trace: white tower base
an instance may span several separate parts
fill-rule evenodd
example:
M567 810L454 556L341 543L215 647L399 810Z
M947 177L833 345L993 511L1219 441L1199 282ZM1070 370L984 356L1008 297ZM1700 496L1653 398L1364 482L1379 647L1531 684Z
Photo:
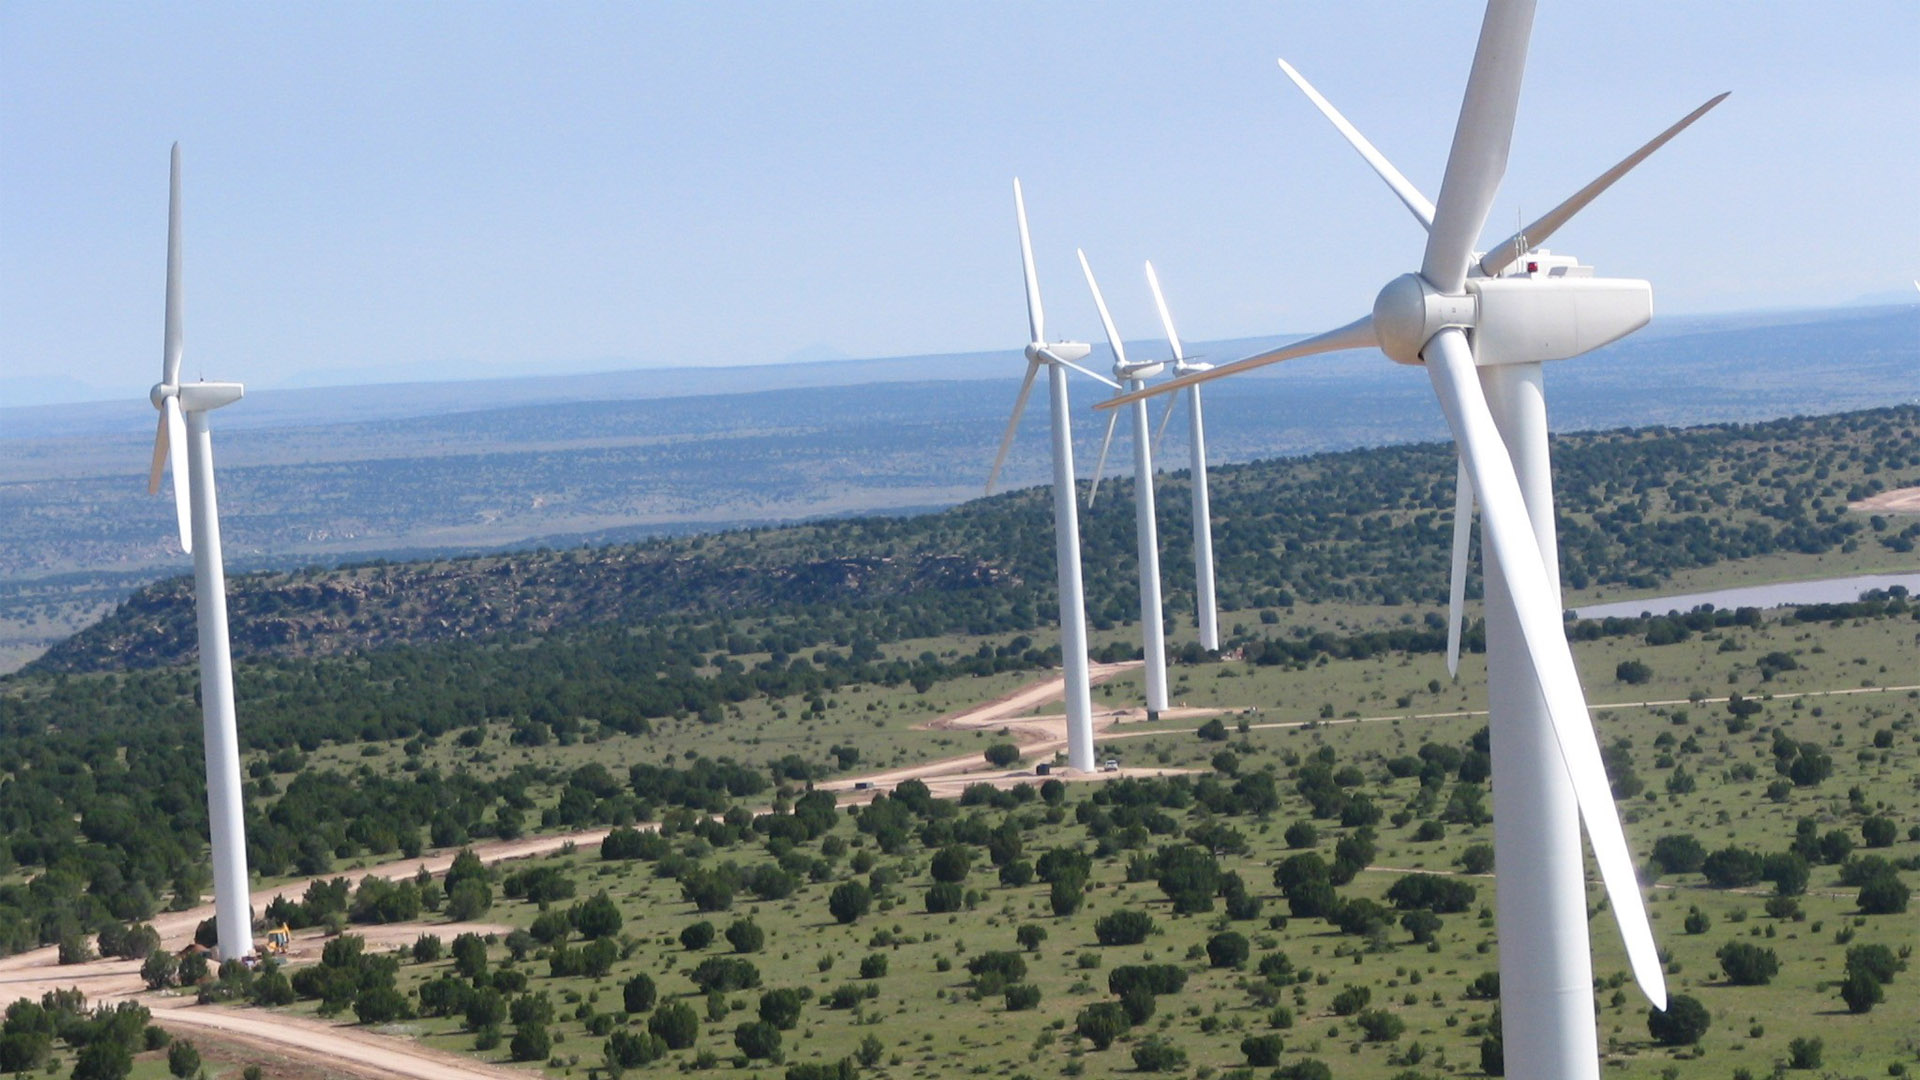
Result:
M1496 860L1498 876L1497 925L1506 1075L1513 1080L1598 1080L1598 1054L1589 936L1584 852L1577 804L1549 722L1542 691L1534 678L1502 573L1485 574L1487 642ZM1482 367L1479 372L1494 419L1511 455L1552 586L1558 593L1559 573L1541 364L1535 363Z
M204 740L219 960L235 960L253 953L250 898L241 792L241 779L222 556L209 425L205 411L186 412L195 574L196 616L200 657Z
M1218 622L1205 443L1200 387L1196 385L1188 389L1191 459L1192 506L1198 640L1202 648L1212 651L1219 650Z
M1050 363L1048 368L1054 476L1053 485L1062 665L1065 687L1064 700L1067 723L1069 767L1080 772L1093 772L1096 766L1092 725L1088 645L1082 577L1066 367Z
M1168 708L1164 611L1161 594L1151 445L1152 433L1146 400L1131 404L1133 430L1136 495L1136 535L1138 552L1140 607L1145 675L1146 706L1150 720ZM1136 391L1144 388L1144 383L1136 379L1128 382L1127 390Z

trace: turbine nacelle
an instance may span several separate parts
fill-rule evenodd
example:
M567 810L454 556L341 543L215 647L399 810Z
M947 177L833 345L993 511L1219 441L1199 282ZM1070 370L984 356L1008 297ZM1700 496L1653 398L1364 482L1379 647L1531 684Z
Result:
M244 384L229 382L208 382L203 381L182 385L156 384L150 391L150 398L156 409L164 410L166 398L177 398L181 412L208 412L236 402L244 397Z
M1143 380L1159 374L1168 366L1165 361L1151 361L1149 362L1120 362L1113 365L1115 378L1123 381L1134 380Z
M1025 355L1030 364L1036 364L1060 362L1073 363L1082 360L1090 354L1091 346L1087 343L1066 341L1047 343L1030 343L1025 350Z
M1652 314L1652 287L1644 280L1591 277L1591 268L1543 251L1520 264L1534 269L1499 277L1468 277L1461 295L1444 295L1418 274L1410 273L1394 279L1377 295L1371 321L1380 349L1398 364L1420 364L1422 351L1440 330L1452 327L1468 330L1478 367L1567 359L1606 345L1648 324Z

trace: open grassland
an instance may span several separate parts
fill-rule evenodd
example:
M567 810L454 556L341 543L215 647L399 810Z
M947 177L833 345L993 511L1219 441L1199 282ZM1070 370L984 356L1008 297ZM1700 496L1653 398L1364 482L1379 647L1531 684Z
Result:
M785 1066L737 1057L736 1028L757 1018L763 992L790 989L806 1000L779 1042L787 1064L864 1059L875 1077L1099 1075L1135 1069L1134 1051L1168 1045L1186 1056L1175 1072L1202 1077L1246 1067L1245 1038L1278 1035L1282 1066L1319 1059L1341 1078L1482 1074L1481 1043L1496 1004L1477 980L1497 967L1493 878L1460 874L1472 848L1491 842L1483 789L1454 771L1425 782L1395 762L1472 755L1482 665L1472 656L1454 685L1434 656L1391 655L1295 666L1224 662L1181 667L1178 699L1234 709L1218 739L1198 737L1191 722L1114 728L1104 746L1130 761L1206 770L1215 778L1148 802L1147 828L1124 828L1126 788L1071 784L1050 800L1001 794L912 816L910 834L883 842L847 807L830 830L796 844L680 818L669 843L644 858L603 859L594 847L499 868L488 919L538 932L489 942L487 983L499 978L531 1018L551 1011L546 1071L577 1076L600 1064L611 1031L641 1032L651 1012L625 1016L624 984L644 972L664 1002L684 1002L698 1019L696 1040L651 1067L738 1063L744 1075L780 1076ZM1917 623L1906 617L1812 623L1777 618L1650 647L1641 636L1582 642L1577 649L1636 853L1648 863L1657 838L1690 834L1706 850L1786 851L1803 820L1864 850L1863 822L1881 816L1898 825L1891 844L1864 852L1900 862L1920 858L1920 692L1882 688L1914 682ZM1822 1040L1822 1074L1879 1078L1920 1063L1918 974L1900 971L1870 1014L1852 1015L1837 995L1848 947L1880 943L1904 958L1916 941L1912 915L1864 915L1835 863L1818 863L1788 909L1766 882L1716 889L1698 872L1643 872L1673 991L1698 998L1714 1020L1696 1048L1654 1046L1598 886L1592 892L1597 1014L1610 1077L1769 1075L1790 1057L1793 1040ZM1442 914L1431 944L1416 944L1397 922L1347 933L1322 918L1294 917L1273 876L1283 860L1311 849L1326 859L1369 828L1371 857L1338 895L1388 904L1388 890L1411 870L1459 876L1477 891L1464 910ZM1176 914L1147 863L1185 833L1212 843L1220 870L1238 873L1259 905ZM1186 974L1184 989L1155 997L1148 1015L1104 1051L1075 1033L1085 1007L1115 1000L1106 977L1123 964L1173 964ZM581 952L587 940L562 916L603 891L619 913L617 958L602 977L554 973L554 953ZM1054 915L1048 884L1004 881L993 863L1032 862L1058 848L1092 856L1078 911ZM507 1018L491 1050L462 1014L397 1021L390 1030L496 1062L508 1061L517 1024ZM725 865L751 880L765 867L784 866L797 884L791 895L765 900L740 887L723 909L699 911L684 884ZM735 955L724 932L739 919L759 927L765 941L743 954L759 984L702 995L691 977L701 961ZM1370 827L1315 816L1297 781L1318 760L1333 767L1346 806L1365 799L1379 816ZM994 951L1018 951L1037 1004L1010 1010L999 978L970 975L967 962ZM1733 941L1774 951L1779 971L1766 985L1732 986L1715 955ZM958 847L972 854L958 911L928 913L936 853ZM1832 772L1814 784L1782 787L1775 749L1781 737L1824 750ZM1276 779L1277 803L1261 811L1192 795L1267 772ZM1156 927L1139 945L1100 945L1095 923L1121 910L1146 912ZM873 887L872 911L844 925L829 912L829 892L853 880ZM453 962L408 956L398 971L404 993L449 975ZM1218 934L1244 935L1251 952L1238 966L1213 967L1206 946ZM845 706L816 721L821 739L848 739L867 723L863 705L837 730ZM704 920L721 934L690 950L680 934ZM1759 712L1737 719L1722 700L1735 691L1759 703ZM1628 659L1652 669L1644 681L1621 683L1614 669ZM1046 932L1029 952L1018 941L1023 925ZM1312 842L1286 833L1303 820L1316 826ZM1117 700L1130 698L1125 677L1109 684ZM546 900L508 899L533 888Z

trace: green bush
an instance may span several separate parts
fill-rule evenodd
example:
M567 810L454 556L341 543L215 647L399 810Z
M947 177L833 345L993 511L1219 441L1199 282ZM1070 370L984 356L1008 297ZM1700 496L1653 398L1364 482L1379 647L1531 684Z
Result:
M1017 745L1010 743L994 743L987 748L984 755L987 762L992 765L1003 768L1010 766L1020 760L1021 753Z
M734 1035L735 1046L748 1060L761 1059L778 1060L780 1056L782 1039L779 1029L764 1020L746 1021L736 1027Z
M1680 994L1670 997L1667 1010L1650 1009L1648 1015L1648 1028L1650 1036L1659 1044L1667 1046L1681 1046L1697 1044L1711 1026L1711 1015L1703 1004L1689 995Z
M837 921L843 924L850 924L870 911L872 903L872 894L866 885L856 881L848 881L835 887L829 895L829 911Z
M1075 1026L1076 1032L1091 1043L1095 1050L1104 1050L1110 1047L1113 1041L1126 1032L1130 1025L1126 1014L1119 1004L1111 1002L1099 1002L1082 1009L1076 1017Z
M1272 1034L1245 1037L1240 1044L1240 1050L1247 1060L1248 1065L1258 1067L1269 1067L1277 1065L1284 1048L1284 1041L1281 1036Z
M1095 922L1095 936L1102 946L1120 946L1141 944L1154 929L1154 920L1144 912L1124 908L1102 917Z
M685 1049L694 1045L699 1033L700 1025L697 1015L691 1007L683 1002L669 1001L658 1006L648 1021L648 1032L661 1038L669 1049L676 1050Z
M629 1014L638 1015L644 1013L653 1008L658 993L652 977L643 972L635 974L622 987L624 1008Z
M1212 967L1237 969L1244 965L1250 954L1250 943L1244 935L1230 931L1216 934L1209 938L1206 944L1206 950Z

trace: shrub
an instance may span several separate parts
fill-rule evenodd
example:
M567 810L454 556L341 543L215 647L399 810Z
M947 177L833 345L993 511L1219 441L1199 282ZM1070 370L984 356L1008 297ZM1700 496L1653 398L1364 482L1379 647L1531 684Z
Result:
M1040 1003L1042 996L1040 988L1034 985L1025 983L1016 983L1006 986L1004 996L1007 1011L1021 1011L1033 1009Z
M781 1030L787 1030L795 1027L803 1005L799 991L784 988L766 991L760 998L758 1012L760 1019Z
M1886 873L1868 881L1860 887L1858 898L1859 909L1867 915L1880 915L1904 913L1908 908L1911 892L1910 888L1893 873Z
M1884 991L1880 981L1864 970L1850 968L1841 985L1840 994L1851 1013L1866 1014L1884 999Z
M1778 973L1779 965L1775 952L1746 942L1730 942L1719 949L1716 955L1730 982L1736 985L1754 986L1767 984Z
M1284 1041L1280 1035L1267 1034L1247 1037L1240 1043L1240 1049L1250 1066L1261 1067L1270 1067L1278 1064L1280 1055L1284 1048Z
M1661 1045L1670 1046L1692 1045L1699 1042L1711 1025L1711 1014L1698 1000L1688 995L1681 994L1670 997L1667 1010L1650 1009L1648 1015L1648 1028L1650 1036Z
M713 923L703 920L683 928L679 936L680 943L687 951L698 951L707 948L715 938L716 932Z
M1154 920L1144 912L1124 908L1097 919L1095 926L1096 938L1102 946L1118 946L1141 944L1154 929Z
M1360 1028L1366 1041L1373 1042L1386 1042L1396 1040L1404 1032L1405 1023L1399 1016L1382 1009L1372 1009L1361 1012L1356 1018L1356 1023Z
M522 1062L533 1061L544 1061L551 1053L552 1041L545 1025L536 1023L518 1027L510 1043L510 1053L513 1060Z
M615 1070L646 1065L658 1059L666 1053L668 1048L660 1037L651 1033L614 1030L609 1038L604 1054L609 1066Z
M876 979L884 977L887 973L889 968L889 957L883 953L871 953L864 957L860 963L859 974L862 979Z
M1024 979L1027 972L1027 965L1020 953L1013 951L991 951L974 956L968 960L966 966L969 973L977 979L989 975L997 975L1006 983L1013 983Z
M1030 952L1037 953L1040 946L1048 937L1047 931L1038 924L1021 924L1016 931L1016 941L1024 949Z
M985 759L989 764L1003 768L1010 766L1019 761L1021 753L1017 745L1003 742L990 745L984 753Z
M1157 1035L1152 1035L1136 1044L1131 1053L1137 1069L1142 1072L1162 1072L1183 1069L1187 1063L1187 1053Z
M1337 1016L1350 1016L1360 1012L1371 1002L1371 989L1365 986L1349 985L1334 997L1330 1005L1331 1011Z
M1473 844L1463 850L1458 861L1464 873L1478 875L1492 872L1495 864L1495 855L1493 847L1487 844Z
M1125 1012L1118 1003L1100 1002L1082 1009L1076 1017L1075 1028L1078 1034L1089 1041L1096 1050L1106 1050L1116 1038L1125 1033L1130 1025Z
M623 924L623 917L604 889L588 900L576 905L572 912L571 920L575 928L584 936L591 939L608 938L618 934Z
M1866 848L1884 848L1892 845L1897 840L1897 827L1893 821L1885 817L1876 815L1865 819L1860 826Z
M760 983L760 975L755 965L749 961L732 956L708 957L695 967L690 977L702 993L727 992L758 987Z
M1468 911L1477 898L1477 887L1471 883L1455 878L1431 874L1409 874L1403 876L1388 889L1385 897L1401 910L1427 909L1439 914L1455 913Z
M735 1028L734 1043L741 1053L749 1059L765 1059L776 1060L780 1057L782 1039L779 1029L764 1021L745 1021Z
M1114 968L1108 975L1108 991L1117 996L1123 996L1136 989L1155 995L1179 993L1185 986L1187 975L1183 969L1174 964L1158 964L1154 965L1125 965Z
M1620 682L1630 685L1641 685L1650 681L1653 674L1652 669L1646 663L1636 660L1628 660L1620 663L1616 666L1616 679Z
M751 953L761 951L765 941L765 933L757 924L747 919L740 919L732 923L725 932L725 936L736 953Z
M1651 859L1663 873L1691 873L1699 871L1706 858L1706 851L1692 834L1669 834L1657 838L1652 848Z
M691 1047L697 1039L700 1025L698 1018L693 1009L683 1002L669 1001L658 1006L648 1021L648 1029L650 1033L661 1038L669 1049L676 1050Z
M1823 1053L1823 1040L1818 1037L1801 1037L1793 1039L1789 1045L1789 1067L1798 1070L1808 1070L1821 1068Z
M829 911L837 921L843 924L850 924L869 912L872 902L872 894L866 885L856 881L849 881L836 886L829 896Z
M1290 1065L1282 1067L1273 1074L1276 1080L1333 1080L1332 1070L1325 1063L1315 1059L1303 1059Z
M1206 950L1211 966L1217 968L1240 968L1250 956L1250 944L1244 935L1230 931L1213 935L1206 943Z
M1303 849L1315 847L1319 839L1317 828L1309 821L1304 819L1295 822L1286 829L1284 838L1288 848Z
M171 1042L168 1047L167 1058L167 1067L172 1076L182 1078L192 1077L201 1067L201 1058L194 1044L190 1041L182 1039Z
M637 973L623 984L623 1004L626 1012L636 1015L644 1013L653 1008L656 1001L657 991L653 980L647 973Z

